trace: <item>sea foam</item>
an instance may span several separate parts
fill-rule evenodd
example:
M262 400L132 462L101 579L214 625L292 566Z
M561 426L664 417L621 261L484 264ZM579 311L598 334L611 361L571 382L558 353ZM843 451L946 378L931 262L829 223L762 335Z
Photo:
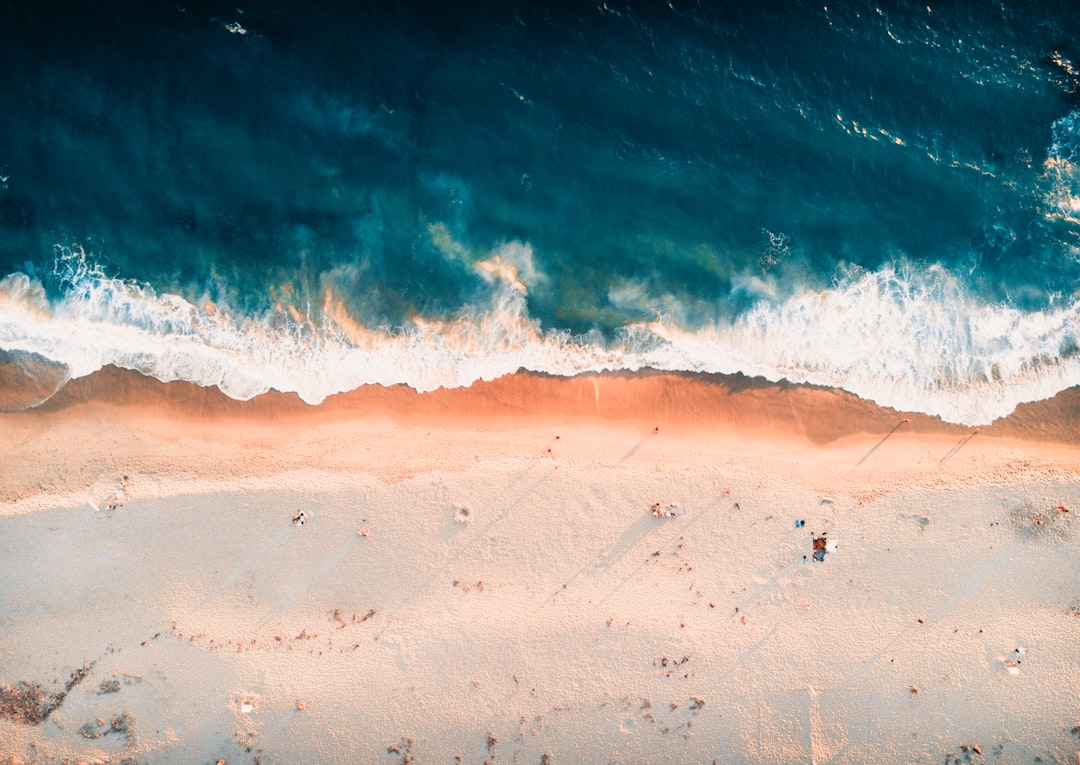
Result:
M983 300L943 267L891 267L843 275L828 289L799 289L782 297L762 295L738 316L687 326L676 310L622 329L612 338L545 330L528 315L527 292L513 275L492 280L487 302L472 306L451 320L415 319L400 327L367 327L352 317L344 303L327 288L320 304L291 312L240 315L223 306L198 306L176 295L159 293L147 285L106 276L81 253L68 253L61 295L51 299L39 282L19 272L0 279L0 349L35 355L79 378L111 364L165 381L181 380L216 387L232 398L245 400L272 389L294 393L310 404L366 384L407 385L421 392L493 379L522 369L563 376L606 371L644 369L747 375L841 388L887 407L936 415L949 422L980 426L1010 413L1019 403L1045 399L1080 382L1080 301L1074 298L1048 309L1029 312Z
M666 366L745 374L841 388L888 407L936 415L949 422L980 426L1011 413L1019 403L1044 399L1080 383L1080 299L1048 310L1026 312L980 299L940 265L921 270L890 268L850 275L827 290L804 290L777 302L763 300L733 321L716 323L689 333L658 321L648 329L669 341L668 353L679 355Z

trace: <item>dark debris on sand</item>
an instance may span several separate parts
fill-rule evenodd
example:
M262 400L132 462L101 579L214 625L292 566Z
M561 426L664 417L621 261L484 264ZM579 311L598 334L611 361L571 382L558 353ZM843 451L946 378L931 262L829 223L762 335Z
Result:
M62 704L68 693L88 675L93 666L93 662L75 670L66 682L63 692L47 693L40 684L23 681L14 686L0 685L0 717L27 725L37 725L42 723Z
M391 744L386 747L387 754L398 754L402 756L402 765L413 765L415 759L412 753L413 739L402 737L400 745Z
M1055 506L1047 501L1039 502L1025 500L1012 507L1007 517L1013 530L1018 536L1034 542L1063 543L1069 540L1072 533L1072 514L1062 505Z
M14 686L0 686L0 717L27 725L36 725L41 723L63 702L64 694L59 693L47 694L41 686L24 682Z
M126 711L109 721L99 718L93 723L86 723L78 730L81 736L88 739L96 739L114 733L122 733L129 744L133 733L134 718Z

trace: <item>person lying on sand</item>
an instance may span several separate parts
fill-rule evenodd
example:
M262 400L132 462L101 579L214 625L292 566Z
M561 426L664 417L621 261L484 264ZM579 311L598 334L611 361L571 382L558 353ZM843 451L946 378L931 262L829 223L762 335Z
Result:
M670 503L665 507L658 502L657 502L652 505L651 511L654 517L675 517L683 514L682 510L677 503Z

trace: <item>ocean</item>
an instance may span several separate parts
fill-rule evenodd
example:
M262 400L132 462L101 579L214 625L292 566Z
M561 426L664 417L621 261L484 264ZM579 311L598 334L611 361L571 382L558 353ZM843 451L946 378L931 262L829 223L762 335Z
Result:
M1080 6L1070 2L867 3L863 2L478 2L466 4L265 1L28 3L0 2L0 240L0 356L8 411L40 405L67 382L112 365L166 380L187 380L244 400L275 388L312 403L369 384L454 388L524 370L560 376L645 369L744 375L840 388L883 405L976 426L1080 384Z

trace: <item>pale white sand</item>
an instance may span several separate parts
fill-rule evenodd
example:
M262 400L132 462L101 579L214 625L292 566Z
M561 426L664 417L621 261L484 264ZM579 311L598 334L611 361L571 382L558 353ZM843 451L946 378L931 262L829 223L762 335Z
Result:
M56 693L83 664L91 668L44 723L32 726L0 718L0 752L27 762L202 763L463 762L578 763L831 763L1075 761L1080 721L1080 533L1080 449L977 435L944 461L964 434L899 431L880 443L888 427L823 443L761 427L575 416L507 417L458 407L444 417L380 417L369 412L301 420L192 418L92 401L43 414L0 415L2 516L0 520L0 684L37 683ZM826 533L838 548L821 563L803 563L812 550L811 532ZM652 517L653 502L679 503L683 516ZM130 477L121 508L104 509L123 475ZM104 733L125 712L131 717L129 733ZM302 528L289 521L302 508L308 519Z

